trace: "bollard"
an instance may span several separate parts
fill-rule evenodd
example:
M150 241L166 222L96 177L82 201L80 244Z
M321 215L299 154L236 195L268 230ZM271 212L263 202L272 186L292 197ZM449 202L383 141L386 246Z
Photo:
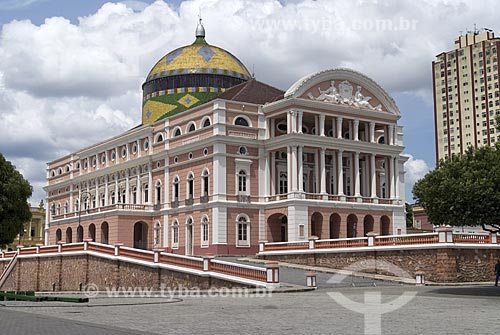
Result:
M316 272L306 272L306 285L307 287L311 287L316 288L317 286L317 281Z
M279 287L279 266L278 262L274 261L270 261L265 263L266 269L266 274L268 286L274 286Z
M215 256L211 254L207 254L202 256L203 260L203 270L204 272L211 271L211 260L215 258Z
M265 240L261 240L260 242L259 240L259 252L264 252L265 250L265 244L269 241Z
M154 250L153 248L154 256L154 263L158 263L159 261L159 257L160 253L165 251L165 249L155 248Z
M119 256L119 251L120 247L124 245L123 243L119 242L115 242L114 245L115 251L114 249L114 254L115 256Z
M416 273L415 271L416 281L416 286L424 286L425 284L425 273L421 271L417 271Z
M315 243L319 238L320 237L314 235L309 237L309 249L315 249Z

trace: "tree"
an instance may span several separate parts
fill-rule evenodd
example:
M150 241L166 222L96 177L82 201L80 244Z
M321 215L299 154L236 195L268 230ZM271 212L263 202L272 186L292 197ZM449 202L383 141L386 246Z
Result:
M413 208L411 204L407 203L405 203L406 217L406 227L412 227L413 225Z
M32 188L28 181L24 179L21 173L17 171L15 167L0 154L0 247L13 242L16 237L24 229L24 223L28 222L31 218L31 212L27 201L32 193Z
M422 179L415 184L413 190L414 198L426 211L431 222L436 224L456 226L479 226L488 231L500 231L500 142L495 147L485 146L475 150L471 147L462 155L454 155L449 159L441 161L436 169L430 172Z

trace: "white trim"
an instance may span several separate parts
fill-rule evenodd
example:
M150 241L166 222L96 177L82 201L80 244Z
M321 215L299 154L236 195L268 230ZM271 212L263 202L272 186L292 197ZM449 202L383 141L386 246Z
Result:
M183 132L182 134L182 130L180 126L176 126L176 128L175 126L171 133L171 135L172 133L171 138L174 138L182 136ZM178 129L180 132L180 134L179 135L175 135L175 134Z
M249 128L253 127L252 123L249 117L245 115L241 114L234 116L232 124L237 126L246 127L248 126L246 126L236 125L236 121L238 118L242 118L246 120Z
M199 129L207 128L203 126L206 120L208 119L210 123L210 125L206 127L212 126L212 124L213 124L211 119L210 116L204 116L201 120Z
M196 123L194 121L190 121L190 123L189 121L186 127L185 134L189 133L194 132L197 130ZM191 126L192 125L194 126L194 130L190 131L189 129Z

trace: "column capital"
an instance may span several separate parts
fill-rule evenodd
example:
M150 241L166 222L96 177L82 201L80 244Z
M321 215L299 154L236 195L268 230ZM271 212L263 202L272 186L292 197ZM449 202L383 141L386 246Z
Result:
M360 123L359 119L353 119L353 123L356 125L359 125L359 121Z
M303 115L303 111L301 110L297 110L296 113L301 116Z

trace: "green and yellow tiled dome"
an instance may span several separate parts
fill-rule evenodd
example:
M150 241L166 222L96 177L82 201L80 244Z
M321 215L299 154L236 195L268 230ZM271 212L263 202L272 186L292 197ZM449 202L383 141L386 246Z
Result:
M210 45L205 41L205 31L200 19L196 32L196 39L193 44L173 50L159 60L150 72L143 86L143 105L142 118L143 124L150 123L196 106L214 98L226 89L241 83L250 79L251 75L245 66L233 55L227 51L218 47Z

